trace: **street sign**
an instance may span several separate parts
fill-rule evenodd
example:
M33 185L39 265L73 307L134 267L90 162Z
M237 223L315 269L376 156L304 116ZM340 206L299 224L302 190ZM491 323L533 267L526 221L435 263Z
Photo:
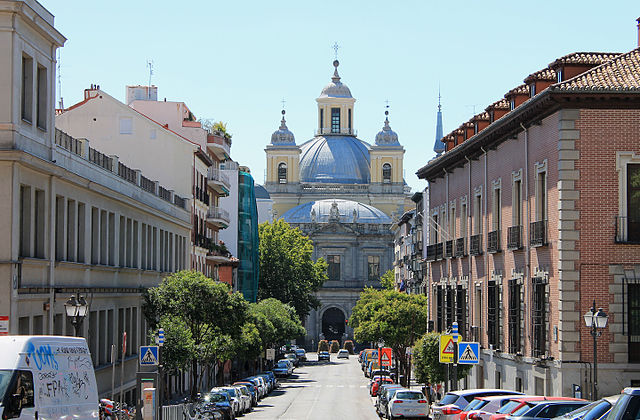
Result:
M439 359L440 363L454 363L454 340L452 335L440 335L440 346ZM460 336L458 336L457 342L460 342Z
M390 348L381 348L379 352L379 365L380 367L385 366L391 366L392 360L392 349Z
M140 365L147 366L154 366L158 365L158 346L140 346L139 356L140 358Z
M458 347L458 363L463 364L479 364L479 342L459 342Z
M266 349L266 359L271 361L275 360L275 349Z
M0 316L0 335L8 335L9 333L9 316Z

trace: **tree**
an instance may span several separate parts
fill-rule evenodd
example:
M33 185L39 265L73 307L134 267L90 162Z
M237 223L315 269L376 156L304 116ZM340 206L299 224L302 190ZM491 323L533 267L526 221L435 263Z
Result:
M287 341L296 338L305 334L305 330L300 320L293 307L285 304L274 298L269 298L250 305L249 310L249 318L258 330L258 331L263 348L270 348L282 345Z
M421 383L437 383L447 381L447 371L446 364L440 363L439 359L440 345L440 338L441 334L437 333L426 333L415 343L414 350L414 369L416 376L416 380ZM464 378L469 372L472 365L458 364L457 370L459 379Z
M412 295L398 292L394 290L375 290L367 287L362 293L352 312L350 324L354 329L355 340L362 342L377 342L383 339L385 346L391 348L402 372L408 379L409 367L406 349L412 346L416 339L424 334L427 330L427 323L428 317L426 296L420 295Z
M395 277L394 270L390 269L380 278L380 282L383 289L392 290L396 289L395 288Z
M230 293L228 285L213 280L196 271L180 271L167 277L156 287L147 290L144 296L143 310L149 324L154 331L161 326L167 335L163 354L166 364L174 369L180 369L190 364L192 373L192 382L191 393L194 398L199 387L199 368L219 360L224 360L234 353L232 341L240 337L247 316L248 304L239 293Z
M312 258L313 248L312 241L298 229L294 229L282 219L275 221L271 224L267 222L259 225L260 277L259 281L258 300L275 298L294 307L296 312L300 319L304 319L309 313L310 309L319 307L319 302L314 294L322 285L327 278L327 263L320 257L315 263Z

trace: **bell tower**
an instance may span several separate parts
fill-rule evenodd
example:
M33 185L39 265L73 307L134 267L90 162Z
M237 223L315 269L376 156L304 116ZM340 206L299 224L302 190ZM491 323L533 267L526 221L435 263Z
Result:
M324 87L320 95L316 100L318 107L318 122L316 135L343 135L354 136L357 134L354 128L354 105L356 100L352 97L349 89L346 85L342 83L338 71L339 62L336 58L333 63L334 68L334 73L330 83Z
M300 148L296 145L294 134L286 127L285 112L283 108L282 113L281 127L272 134L271 142L265 149L267 159L266 166L267 170L266 183L273 185L298 184L300 180L299 170Z

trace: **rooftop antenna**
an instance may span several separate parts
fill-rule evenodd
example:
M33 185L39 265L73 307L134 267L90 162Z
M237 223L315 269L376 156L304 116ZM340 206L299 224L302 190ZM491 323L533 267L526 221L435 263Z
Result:
M57 68L58 96L59 94L59 109L64 109L62 93L61 92L61 53L60 49L58 49Z
M471 105L466 105L467 108L472 108L472 112L473 112L472 116L475 116L476 114L476 106L479 104L469 104Z
M148 94L148 98L150 101L151 97L151 80L153 73L153 68L154 64L152 59L151 61L150 58L147 62L147 66L149 69L149 75Z

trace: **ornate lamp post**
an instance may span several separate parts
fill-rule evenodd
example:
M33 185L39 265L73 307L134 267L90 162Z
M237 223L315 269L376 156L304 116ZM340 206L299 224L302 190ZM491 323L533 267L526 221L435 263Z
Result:
M83 295L82 297L79 292L76 292L76 295L72 295L69 299L64 305L65 307L66 313L75 329L75 335L77 338L82 323L87 313L88 309L88 305Z
M595 299L592 306L584 316L585 323L593 338L593 349L594 357L592 391L592 400L597 400L597 338L601 336L602 330L606 327L608 320L608 315L604 312L602 308L598 308L596 313L596 308Z

